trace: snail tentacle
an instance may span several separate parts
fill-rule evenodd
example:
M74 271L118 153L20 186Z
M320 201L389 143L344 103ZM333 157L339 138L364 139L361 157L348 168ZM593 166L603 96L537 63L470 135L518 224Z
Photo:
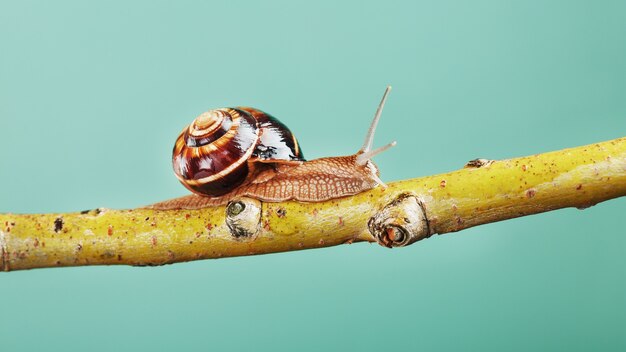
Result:
M360 151L363 152L367 152L371 150L377 125L379 121L381 115L386 101L389 94L391 90L391 86L387 86L383 96L379 105L377 109L373 120L369 128L363 145Z
M369 160L370 160L375 156L382 153L387 150L395 146L398 142L394 141L384 146L378 148L374 150L361 153L360 152L357 156L356 163L359 165L365 165L365 163Z
M383 111L386 101L391 90L391 86L387 86L380 103L377 109L373 120L368 130L363 146L357 153L355 163L361 167L366 167L373 157L383 152L396 145L396 140L386 145L373 150L372 147L377 126ZM386 184L379 178L377 168L373 168L370 170L376 170L371 172L369 176L376 184L380 185L383 189L387 188Z

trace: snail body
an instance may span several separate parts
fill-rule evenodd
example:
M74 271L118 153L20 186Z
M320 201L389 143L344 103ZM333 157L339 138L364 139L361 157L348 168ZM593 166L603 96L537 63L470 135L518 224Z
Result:
M222 205L237 197L249 197L268 202L293 200L305 202L319 202L360 193L380 185L386 187L379 177L379 170L371 160L372 157L395 145L395 142L371 151L374 133L390 88L388 87L378 108L363 146L357 153L347 156L329 157L306 161L299 144L293 133L277 119L257 109L246 107L226 108L211 110L200 115L180 134L174 146L172 160L174 172L183 185L195 194L155 204L151 208L162 209L195 209L213 205Z

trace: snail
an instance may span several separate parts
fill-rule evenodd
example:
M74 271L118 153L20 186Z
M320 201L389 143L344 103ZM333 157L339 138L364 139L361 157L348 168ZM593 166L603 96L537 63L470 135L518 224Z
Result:
M395 141L377 149L372 150L375 131L391 87L388 86L378 107L362 147L354 155L321 158L307 161L294 134L276 118L255 108L245 107L223 108L208 111L200 115L180 133L173 149L172 163L175 174L182 184L195 194L151 205L157 209L195 209L213 205L222 205L237 197L250 197L261 201L272 202L292 200L304 202L319 202L352 195L380 186L387 187L379 177L378 167L370 160L375 156L394 146Z

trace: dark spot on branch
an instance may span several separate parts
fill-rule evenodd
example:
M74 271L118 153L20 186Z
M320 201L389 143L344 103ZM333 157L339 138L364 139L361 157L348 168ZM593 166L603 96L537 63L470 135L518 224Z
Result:
M59 233L63 228L64 223L62 217L59 217L55 219L54 224L54 231L55 233Z
M88 214L91 210L84 210L79 213L82 214L85 215L83 214Z
M105 250L100 256L100 258L104 259L108 259L112 258L116 256L114 252L115 251L109 250Z

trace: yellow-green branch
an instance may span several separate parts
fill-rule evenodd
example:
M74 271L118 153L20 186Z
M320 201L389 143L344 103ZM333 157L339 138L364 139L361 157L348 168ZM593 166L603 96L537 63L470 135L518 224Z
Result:
M500 161L478 160L470 162L465 168L453 172L391 183L385 191L379 188L353 196L320 203L262 203L252 199L240 199L230 205L192 210L160 210L147 208L124 210L97 209L88 212L60 214L0 214L0 268L4 271L47 267L114 264L139 265L156 265L201 259L260 254L330 246L358 241L376 241L387 246L402 246L432 235L457 231L473 226L566 207L585 208L606 200L626 195L626 137L615 140L559 151Z

